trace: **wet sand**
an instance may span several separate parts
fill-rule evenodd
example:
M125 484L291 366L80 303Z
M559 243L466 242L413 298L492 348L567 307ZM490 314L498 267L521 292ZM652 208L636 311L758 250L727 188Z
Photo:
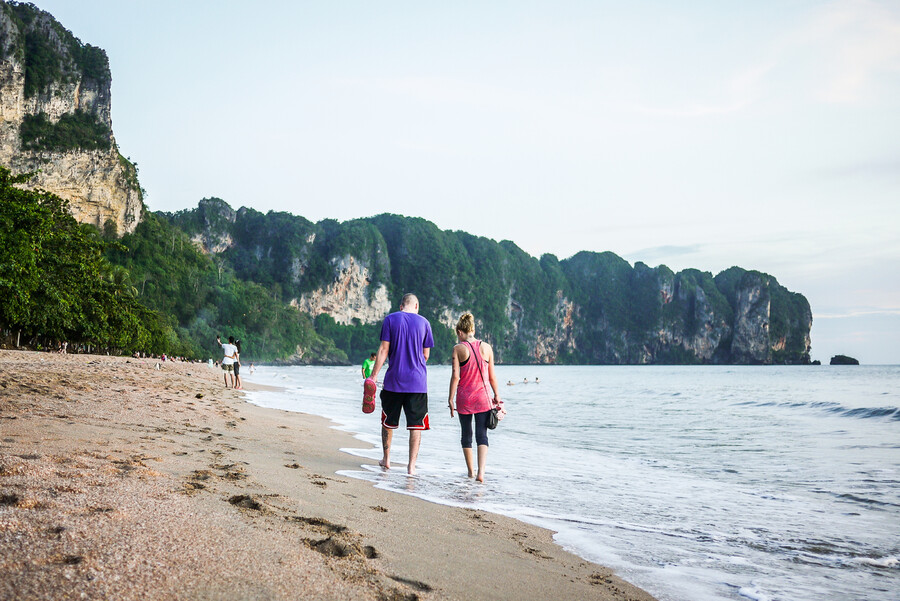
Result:
M555 545L549 531L490 513L444 506L374 488L370 483L334 475L338 470L357 470L362 459L338 451L359 443L320 417L256 407L243 401L240 391L225 390L220 372L198 364L163 363L157 372L156 361L115 357L0 351L0 599L91 599L278 600L285 599L457 600L582 599L652 601L650 595Z

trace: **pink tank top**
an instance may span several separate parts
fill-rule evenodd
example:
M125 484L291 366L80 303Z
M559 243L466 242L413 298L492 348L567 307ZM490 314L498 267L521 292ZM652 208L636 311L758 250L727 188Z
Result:
M492 408L492 401L488 392L489 386L487 382L488 376L488 362L483 359L480 352L481 341L472 339L469 348L469 359L460 368L460 378L456 395L456 404L457 412L461 414L473 414L488 411ZM481 370L479 373L479 367L476 362L480 363Z

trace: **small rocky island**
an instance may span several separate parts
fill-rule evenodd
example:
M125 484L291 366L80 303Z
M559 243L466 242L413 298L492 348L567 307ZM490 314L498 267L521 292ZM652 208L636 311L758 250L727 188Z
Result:
M834 355L830 361L830 365L859 365L859 361L855 358L844 355Z

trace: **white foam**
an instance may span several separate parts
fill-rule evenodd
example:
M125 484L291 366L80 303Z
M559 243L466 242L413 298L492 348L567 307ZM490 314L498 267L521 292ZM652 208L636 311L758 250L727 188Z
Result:
M900 558L894 556L889 557L877 558L854 558L852 561L856 563L874 566L884 568L900 568Z
M754 586L755 587L742 587L738 589L738 594L741 596L754 601L770 601L774 598L764 593Z

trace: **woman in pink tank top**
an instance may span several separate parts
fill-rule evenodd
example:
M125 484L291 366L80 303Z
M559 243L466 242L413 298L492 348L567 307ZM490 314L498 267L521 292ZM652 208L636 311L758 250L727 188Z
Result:
M453 349L451 378L448 403L451 416L458 412L462 431L461 442L469 476L474 478L483 483L488 446L487 429L487 418L493 406L501 402L494 370L494 360L493 351L490 345L474 338L474 316L470 313L465 313L460 317L456 329L459 342ZM475 437L478 453L478 469L475 473L472 443L472 428L473 420L475 425ZM493 401L488 389L493 389Z

